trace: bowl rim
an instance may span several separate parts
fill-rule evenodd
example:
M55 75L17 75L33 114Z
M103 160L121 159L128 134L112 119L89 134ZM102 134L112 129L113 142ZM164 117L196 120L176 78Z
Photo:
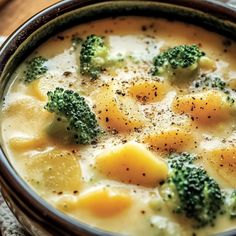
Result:
M195 10L199 10L203 12L207 9L210 11L206 12L211 15L215 15L222 19L225 19L232 22L236 22L236 6L235 8L224 3L213 0L155 0L98 0L61 0L61 1L50 6L40 11L31 17L22 24L9 35L0 48L0 74L2 73L6 63L13 53L29 35L48 22L63 14L76 9L92 5L99 3L126 2L156 2L169 4L174 5L178 5L184 7L191 8Z
M71 232L78 232L84 234L103 236L115 236L117 234L104 231L68 216L62 213L44 200L26 184L26 183L17 173L17 172L11 164L3 150L3 145L1 142L0 153L0 181L2 186L12 193L13 199L23 208L24 208L22 202L26 203L30 203L30 209L23 209L36 219L35 220L45 225L52 227L52 221L54 229L62 227L69 230ZM8 37L0 48L0 73L1 75L7 62L11 57L13 53L34 31L43 26L43 25L59 16L76 9L100 3L111 3L115 1L113 0L63 0L43 10L33 16L20 26ZM224 3L211 0L153 0L149 2L155 2L165 3L173 5L178 5L181 7L186 7L202 11L204 12L206 8L210 9L209 14L215 14L221 18L232 22L236 22L236 8L224 4ZM42 220L37 214L44 216L46 220ZM135 2L148 2L145 0L139 0ZM115 0L117 2L128 2L122 0ZM226 235L223 232L222 235ZM131 0L129 2L134 2Z

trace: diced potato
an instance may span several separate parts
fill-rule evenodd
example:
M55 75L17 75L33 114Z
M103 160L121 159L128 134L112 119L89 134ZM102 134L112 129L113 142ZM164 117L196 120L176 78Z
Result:
M42 80L40 79L38 79L32 82L28 85L29 89L31 95L36 97L38 100L42 101L46 101L47 99L47 90L46 92L43 86Z
M236 78L231 78L228 82L229 87L232 89L236 90Z
M47 142L44 137L33 138L15 137L10 139L9 142L10 147L15 151L19 151L17 152L31 150L35 149L42 148L47 144Z
M42 103L36 100L29 96L22 96L21 98L17 99L18 97L16 93L15 96L12 96L12 100L10 101L8 101L7 105L4 109L4 114L5 112L7 117L12 116L21 115L25 115L26 119L34 119L36 116L38 119L39 115L39 113L43 113L41 115L48 114L48 112L43 109L43 107Z
M118 193L108 189L109 188L102 188L104 189L97 190L83 194L79 197L78 202L78 206L89 211L94 215L100 217L111 217L116 215L122 212L131 206L132 202L132 200L130 196L126 194L122 193Z
M35 188L48 193L71 192L77 191L80 187L81 179L81 175L80 166L76 158L72 153L64 151L51 151L34 156L29 159L29 163L26 164L27 178L30 184L32 184Z
M221 148L213 150L209 153L209 155L207 159L210 164L210 166L214 168L219 175L229 183L232 187L236 188L236 180L235 182L236 176L236 147L227 147L225 148Z
M203 125L212 125L222 121L226 120L230 117L230 113L232 108L232 104L227 100L227 96L223 93L215 90L211 90L189 95L178 96L173 102L172 107L174 112L181 113L185 113L191 116L191 119Z
M199 61L199 66L202 70L207 71L212 71L216 70L216 65L215 61L211 59L206 56L204 56L200 58Z
M70 75L71 76L66 77L66 79L61 76L63 75L59 73L61 72L52 71L54 72L50 74L48 71L47 75L42 76L36 80L27 85L28 89L27 92L29 95L34 97L43 102L47 100L47 95L48 91L53 91L58 87L62 87L66 89L71 89L71 87L76 80L76 78L72 72Z
M8 132L13 134L17 130L19 137L21 133L25 136L34 137L38 137L43 135L44 129L52 122L53 118L53 114L50 113L43 108L44 104L31 97L27 96L23 96L18 98L17 94L14 96L12 96L12 101L7 101L7 105L4 110L2 114L4 118L4 126L8 127Z
M132 85L129 90L130 95L140 101L145 103L146 102L156 102L162 100L168 90L168 88L167 84L163 82L150 80L151 81L144 81L138 82Z
M168 168L164 161L163 161L157 157L148 150L141 144L134 142L129 142L124 145L108 151L101 155L97 157L96 162L96 167L101 173L105 175L109 178L127 183L141 185L149 187L154 187L158 185L158 183L166 178L168 173Z
M192 133L187 128L175 127L170 128L170 129L149 134L148 135L144 137L144 142L150 144L152 147L161 152L166 152L175 151L180 152L193 145L193 141L194 139Z
M127 96L123 96L116 93L114 89L110 86L103 86L96 94L94 98L96 102L96 111L100 124L104 127L110 129L114 129L120 132L133 130L135 128L139 128L144 125L144 118L139 108L137 103L131 98Z
M34 97L41 101L46 101L47 99L47 95L48 91L53 91L57 88L55 87L62 87L62 83L63 83L63 87L69 89L70 86L69 85L75 80L72 76L68 78L64 79L61 74L57 74L56 72L53 72L53 74L47 73L47 76L42 76L36 80L31 82L28 86L28 93L29 95Z

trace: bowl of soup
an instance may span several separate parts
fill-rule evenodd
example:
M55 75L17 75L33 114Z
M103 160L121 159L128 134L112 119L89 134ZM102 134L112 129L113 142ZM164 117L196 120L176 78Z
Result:
M63 1L41 12L28 21L9 37L0 50L1 94L1 155L0 164L2 193L9 207L28 232L33 235L167 235L235 235L236 215L236 132L236 71L235 56L236 52L235 9L210 1L179 1L177 6L175 1Z

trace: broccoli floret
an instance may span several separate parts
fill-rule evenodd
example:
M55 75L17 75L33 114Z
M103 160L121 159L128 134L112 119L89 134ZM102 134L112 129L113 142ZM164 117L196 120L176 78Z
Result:
M236 219L236 190L233 191L227 196L226 201L226 212L227 212L231 219Z
M215 180L208 176L207 172L203 168L195 166L193 162L197 157L195 155L188 153L179 153L175 154L171 154L168 161L170 169L170 173L168 178L161 187L161 194L164 200L167 204L172 209L174 213L181 214L193 220L193 227L203 227L207 225L214 225L214 222L217 216L221 211L222 207L224 204L224 198L218 185Z
M223 91L225 90L227 85L225 81L221 80L221 78L217 77L208 76L204 75L202 75L199 80L194 81L193 83L193 87L196 88L206 89L211 88L217 89Z
M205 53L199 50L199 47L195 45L180 45L169 49L159 54L158 56L154 57L153 62L154 67L153 68L152 73L154 76L161 75L167 72L167 73L171 72L173 76L183 72L191 72L196 70L198 66L198 62L201 57L205 55Z
M72 134L77 144L86 144L90 143L95 140L99 133L100 133L100 129L97 122L95 115L90 109L84 98L79 95L78 93L71 90L65 90L62 88L56 88L53 92L49 91L47 95L48 97L48 102L44 108L50 112L54 113L60 118L66 120L68 125L67 128Z
M83 43L81 47L80 58L80 73L83 75L87 75L92 77L92 79L96 79L100 75L101 71L105 69L105 65L107 60L108 52L108 47L105 43L104 38L99 36L93 35L89 35Z
M72 40L72 46L74 49L75 51L78 47L78 45L81 45L83 41L83 39L77 35L75 34L76 35L72 35L71 42Z
M26 63L26 70L24 70L24 81L25 83L29 83L37 79L41 76L45 74L48 70L47 65L46 67L45 63L47 60L47 59L41 56L39 56L32 59Z
M168 162L171 168L180 168L184 165L192 165L194 161L198 159L197 155L196 155L192 153L185 152L181 153L171 153L169 156L169 160Z
M219 90L223 92L227 95L227 101L231 103L232 105L235 101L235 100L232 95L232 91L229 87L228 89L227 83L220 78L216 76L202 75L199 80L194 81L192 85L192 87L198 89L203 90L214 89Z

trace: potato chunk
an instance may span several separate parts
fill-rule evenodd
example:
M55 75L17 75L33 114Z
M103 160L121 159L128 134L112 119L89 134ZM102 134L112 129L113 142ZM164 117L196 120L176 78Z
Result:
M94 215L100 217L111 217L116 215L122 212L131 206L132 202L132 200L130 196L126 194L122 193L118 193L111 190L107 188L102 188L104 189L101 189L86 193L81 195L78 200L78 206L81 208L86 209L92 213Z
M236 90L236 78L231 78L228 82L228 84L231 89Z
M46 89L48 90L46 92L45 89L43 85L45 85L41 82L44 80L40 79L38 79L32 82L28 85L29 87L30 95L34 96L35 97L39 100L42 101L46 101L47 99L47 95L46 95L50 88Z
M204 71L215 71L217 67L216 68L216 64L215 61L206 56L204 56L200 58L199 61L199 67Z
M191 116L192 120L203 125L211 125L227 120L230 116L230 112L232 108L232 104L227 100L227 96L223 93L219 91L211 90L213 91L206 91L194 94L189 95L185 95L177 97L173 102L172 106L174 111L178 113L185 113Z
M115 92L114 88L105 86L99 90L94 99L96 99L96 112L98 116L99 122L103 127L107 127L109 129L114 129L121 132L133 130L135 128L140 128L144 123L144 118L137 104L132 98L118 94Z
M30 184L32 184L35 188L48 193L69 192L77 191L80 186L81 179L81 175L80 166L76 158L72 153L64 151L51 151L44 153L31 157L28 162L26 166L27 170L27 178Z
M34 97L40 101L44 101L43 102L47 100L47 95L48 91L53 91L58 87L62 87L62 82L64 88L70 88L69 86L74 80L73 76L67 77L69 78L64 79L61 74L56 73L58 72L53 72L53 74L47 73L47 76L42 76L36 80L27 85L28 89L27 91L29 95Z
M14 137L16 138L12 138L9 140L9 144L10 146L13 150L18 152L30 150L42 148L45 146L46 146L47 142L45 139L46 138L40 137L27 138L21 137Z
M130 95L140 101L144 103L149 102L156 102L162 100L166 93L168 88L166 83L163 82L150 80L151 81L144 81L138 82L132 85L129 90Z
M149 187L153 187L157 186L159 182L163 180L167 177L168 169L166 164L162 160L155 156L141 144L134 142L130 142L105 153L97 157L96 164L98 170L109 178L128 183L146 186Z
M8 127L8 133L16 133L17 129L17 135L27 136L32 137L38 137L43 135L44 129L52 122L53 116L42 107L45 105L31 97L27 96L18 97L18 95L14 94L9 102L7 100L7 105L3 110L2 114L4 118L3 123L4 121L4 126Z
M207 159L210 164L222 178L226 180L230 185L235 188L236 186L236 180L235 182L236 176L236 147L224 147L226 148L221 148L213 150L209 153L209 155Z
M166 152L175 151L179 152L183 151L187 148L193 146L193 136L191 132L186 128L177 127L173 127L167 130L161 131L154 133L152 133L144 137L144 142L149 144L155 149L161 152Z

